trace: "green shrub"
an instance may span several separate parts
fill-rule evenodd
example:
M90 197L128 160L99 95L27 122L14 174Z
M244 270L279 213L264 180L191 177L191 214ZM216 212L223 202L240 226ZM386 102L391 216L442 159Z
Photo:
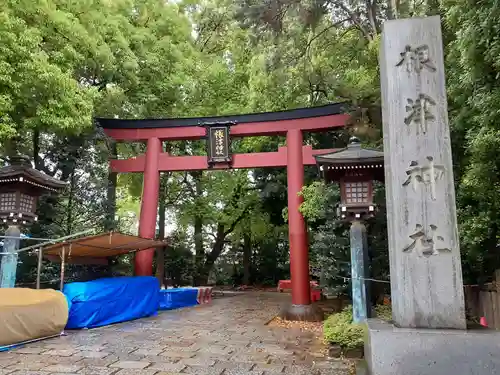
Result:
M375 311L376 317L380 319L388 322L392 321L392 310L391 306L387 305L376 305L375 307Z
M362 347L363 345L364 330L363 325L353 323L352 310L352 306L346 306L342 312L334 314L328 317L324 324L324 328L323 332L325 341L330 344L334 344L338 345L344 349L352 349Z

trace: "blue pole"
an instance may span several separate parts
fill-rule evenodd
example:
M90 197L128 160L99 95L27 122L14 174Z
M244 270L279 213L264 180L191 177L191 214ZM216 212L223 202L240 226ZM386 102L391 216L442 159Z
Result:
M15 288L19 245L21 234L18 226L10 225L5 233L6 239L5 237L1 256L0 271L0 288Z
M351 223L350 232L351 264L353 315L353 321L356 323L361 323L366 321L370 316L370 305L367 281L365 279L368 273L367 249L366 226L360 221L356 220Z

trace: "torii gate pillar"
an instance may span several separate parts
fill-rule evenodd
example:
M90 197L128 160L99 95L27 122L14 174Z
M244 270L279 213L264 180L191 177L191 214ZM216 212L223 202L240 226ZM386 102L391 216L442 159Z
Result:
M304 171L302 149L303 136L301 130L291 130L287 132L287 179L288 201L289 238L290 254L290 268L292 288L292 304L297 305L306 305L310 304L309 268L307 236L304 218L299 209L303 199L299 194L304 184Z
M319 321L323 320L323 311L319 308L311 304L310 293L308 246L306 226L303 216L299 210L300 206L303 201L303 197L299 195L304 184L304 169L302 147L303 149L303 137L301 129L294 129L287 132L287 177L288 209L289 235L290 257L290 269L292 288L292 304L288 306L281 312L281 316L287 320L296 320Z
M159 157L162 150L161 142L159 138L150 138L147 142L146 159L143 177L143 188L141 206L139 228L139 236L145 238L155 238L158 205L160 180L159 167ZM135 253L134 268L134 273L138 276L152 276L153 267L154 249L149 249Z

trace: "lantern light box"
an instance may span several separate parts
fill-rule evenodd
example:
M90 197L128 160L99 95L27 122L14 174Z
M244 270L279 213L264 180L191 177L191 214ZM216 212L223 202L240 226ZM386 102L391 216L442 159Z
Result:
M351 137L349 145L345 148L332 153L321 155L315 155L316 161L323 176L327 182L339 182L340 186L341 200L339 207L339 214L342 219L358 219L364 216L373 214L376 208L373 202L373 196L374 192L373 185L374 180L383 181L384 177L384 164L383 152L371 149L361 147L361 143L357 137Z
M56 179L33 168L28 158L23 156L9 157L10 165L0 168L0 219L3 223L14 224L26 224L31 223L37 220L36 211L37 203L37 199L42 195L49 192L57 192L66 186L66 183Z

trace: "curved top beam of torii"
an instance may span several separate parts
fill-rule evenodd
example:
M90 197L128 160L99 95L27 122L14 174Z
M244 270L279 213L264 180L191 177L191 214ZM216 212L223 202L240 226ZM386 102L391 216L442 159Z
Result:
M235 137L243 136L284 135L290 130L315 131L325 131L332 128L345 126L348 121L349 117L345 103L335 103L322 106L296 109L283 111L209 117L158 119L121 119L99 118L94 119L98 125L103 128L106 134L117 141L144 141L151 138L158 138L162 140L184 140L205 138L206 134L205 126L212 124L229 123L234 123L230 129L230 136Z

